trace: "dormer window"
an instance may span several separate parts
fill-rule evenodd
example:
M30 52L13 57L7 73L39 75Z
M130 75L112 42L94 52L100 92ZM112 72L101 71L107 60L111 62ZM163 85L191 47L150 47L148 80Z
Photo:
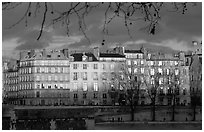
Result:
M82 61L86 61L87 56L85 55L82 56Z

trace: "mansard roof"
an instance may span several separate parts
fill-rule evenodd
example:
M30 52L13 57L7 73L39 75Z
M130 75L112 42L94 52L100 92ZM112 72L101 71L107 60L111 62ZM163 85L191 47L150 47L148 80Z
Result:
M140 50L125 50L125 53L141 53L139 54L144 53Z
M91 53L84 53L86 54L82 53L74 53L69 56L72 56L74 57L74 61L82 61L82 56L85 55L87 56L89 61L98 61L95 56ZM88 58L93 58L91 60Z
M103 57L116 58L125 58L125 55L118 54L114 53L100 53L100 55L98 56Z

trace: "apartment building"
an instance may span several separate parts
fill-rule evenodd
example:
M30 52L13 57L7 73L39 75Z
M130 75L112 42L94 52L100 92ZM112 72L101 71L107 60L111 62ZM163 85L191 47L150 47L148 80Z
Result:
M190 102L189 66L185 66L185 56L183 52L174 55L172 54L150 53L144 48L137 50L129 50L119 46L114 48L112 52L107 52L101 53L98 47L94 48L93 53L77 52L70 54L69 49L57 50L33 50L21 52L19 64L15 72L16 76L15 77L18 81L13 85L15 88L11 87L11 85L7 85L7 81L5 84L9 97L14 99L10 103L22 105L56 105L54 106L63 105L114 105L118 102L110 93L110 89L125 89L121 85L122 80L118 79L117 75L121 75L121 66L127 66L129 72L133 72L137 77L135 81L141 81L140 90L139 104L143 105L152 103L147 93L148 85L152 85L154 82L154 76L156 73L160 73L158 92L156 101L158 105L172 105L171 95L173 86L176 93L176 104L188 105ZM12 93L10 89L15 90L15 94ZM7 69L5 73L9 73Z

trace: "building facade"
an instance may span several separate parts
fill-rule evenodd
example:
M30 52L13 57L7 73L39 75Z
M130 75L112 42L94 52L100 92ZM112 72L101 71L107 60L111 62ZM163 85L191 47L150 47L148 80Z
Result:
M22 105L42 106L46 105L50 106L51 105L57 106L62 105L115 105L119 104L118 98L115 98L110 91L114 89L121 89L119 90L127 89L120 85L123 81L120 66L127 66L129 71L135 74L137 77L136 81L141 81L140 89L139 102L140 105L147 105L151 103L150 99L147 92L148 86L153 84L154 80L153 76L158 73L161 75L159 79L159 86L157 89L157 97L156 101L157 105L172 105L172 100L170 95L172 95L172 88L174 87L175 96L177 105L188 105L190 102L189 66L185 62L185 56L183 52L174 55L172 54L150 53L143 47L139 50L126 50L122 47L115 47L112 52L103 53L102 54L97 46L92 53L79 52L70 54L69 49L47 51L49 50L33 50L21 52L19 64L13 71L5 70L5 75L10 73L14 74L15 81L11 84L6 81L4 81L8 103ZM13 80L9 77L5 77L5 80ZM117 78L117 74L121 76L120 80Z

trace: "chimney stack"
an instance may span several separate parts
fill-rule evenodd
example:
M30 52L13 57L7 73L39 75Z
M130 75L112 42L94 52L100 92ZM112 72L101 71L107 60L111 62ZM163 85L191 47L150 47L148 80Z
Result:
M65 57L69 58L69 50L67 49L63 49L62 51Z
M99 60L99 48L98 47L94 47L94 49L93 53L97 60Z

